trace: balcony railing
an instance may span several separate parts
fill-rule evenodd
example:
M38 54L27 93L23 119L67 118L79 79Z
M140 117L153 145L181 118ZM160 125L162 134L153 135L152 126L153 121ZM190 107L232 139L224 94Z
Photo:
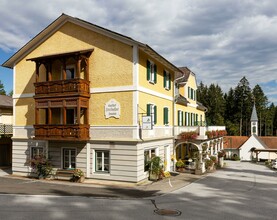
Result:
M40 82L34 83L35 87L35 94L38 95L52 95L57 93L61 94L65 94L72 93L76 94L76 93L85 95L89 96L90 92L90 88L89 81L82 79L70 79L68 80L62 80L54 81Z
M88 125L34 125L35 131L35 139L56 140L73 140L78 141L89 140L89 132L90 126Z
M13 134L13 126L10 124L0 124L0 135L9 135Z

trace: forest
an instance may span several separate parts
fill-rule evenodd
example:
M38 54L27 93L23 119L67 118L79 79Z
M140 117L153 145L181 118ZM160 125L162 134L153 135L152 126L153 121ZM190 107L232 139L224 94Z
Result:
M270 102L259 85L255 85L253 89L250 88L248 80L244 76L238 83L235 88L230 88L228 92L224 93L219 85L212 84L208 86L201 82L198 87L197 94L197 100L204 105L208 109L206 113L206 121L207 125L225 125L228 135L233 136L250 136L250 120L254 103L257 109L259 136L277 136L277 106Z
M224 93L219 85L212 84L208 86L201 82L197 91L197 100L203 104L208 109L206 113L206 122L208 126L213 125L225 125L228 135L233 136L250 136L250 120L254 102L257 110L259 131L259 136L277 136L277 106L269 102L262 89L258 84L252 89L250 88L248 80L244 76L233 90L231 87L228 92ZM12 96L12 91L7 95L3 85L0 79L0 94Z

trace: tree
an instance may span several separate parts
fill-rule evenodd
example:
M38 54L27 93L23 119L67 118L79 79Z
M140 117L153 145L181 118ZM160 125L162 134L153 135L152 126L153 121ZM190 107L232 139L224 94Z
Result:
M255 102L257 113L259 120L259 126L260 126L259 130L259 134L260 136L265 135L266 131L265 125L266 125L267 110L268 100L264 93L262 89L259 85L257 85L253 88L252 92Z
M4 85L2 83L0 79L0 95L6 95L6 91L4 89Z
M250 119L252 111L253 105L253 100L251 90L251 88L249 87L249 83L245 76L239 81L239 82L237 86L234 91L234 93L235 109L234 107L235 113L234 118L235 122L239 122L240 132L240 136L244 135L246 136L250 134Z

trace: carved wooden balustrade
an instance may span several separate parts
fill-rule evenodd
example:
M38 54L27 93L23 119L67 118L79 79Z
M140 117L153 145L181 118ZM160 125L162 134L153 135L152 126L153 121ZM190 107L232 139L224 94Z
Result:
M55 140L79 140L77 141L85 140L89 140L89 125L34 125L35 131L35 137L36 139Z
M76 94L89 96L90 92L90 88L89 81L81 79L71 79L67 80L61 80L55 81L39 82L35 83L35 94L40 96L42 95L44 96L56 94L62 95L72 93Z

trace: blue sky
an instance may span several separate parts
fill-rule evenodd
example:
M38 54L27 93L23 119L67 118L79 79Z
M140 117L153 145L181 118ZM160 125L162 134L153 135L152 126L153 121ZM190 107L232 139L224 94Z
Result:
M162 0L120 0L99 1L95 0L51 0L47 1L41 0L30 0L26 1L16 0L0 0L0 60L1 64L37 34L63 13L76 17L131 37L136 40L148 44L164 57L177 66L187 66L197 75L197 81L208 85L212 83L219 84L224 92L235 87L243 76L247 78L252 89L258 83L270 101L277 105L277 11L276 0L259 1L239 0L174 0L170 1ZM0 67L0 79L4 85L7 92L12 91L12 70Z

